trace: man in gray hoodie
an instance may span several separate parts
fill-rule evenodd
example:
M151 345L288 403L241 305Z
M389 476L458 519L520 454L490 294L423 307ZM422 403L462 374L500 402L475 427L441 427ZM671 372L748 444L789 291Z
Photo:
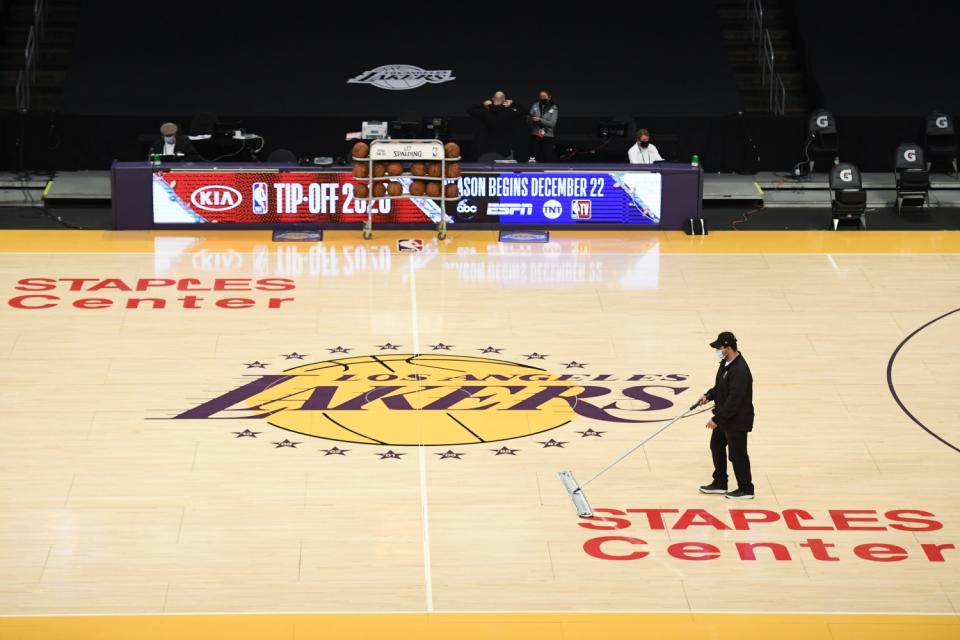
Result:
M530 123L531 136L530 147L530 160L541 162L556 162L555 144L556 129L559 115L559 109L553 101L552 93L546 89L540 89L538 101L531 106L528 119Z

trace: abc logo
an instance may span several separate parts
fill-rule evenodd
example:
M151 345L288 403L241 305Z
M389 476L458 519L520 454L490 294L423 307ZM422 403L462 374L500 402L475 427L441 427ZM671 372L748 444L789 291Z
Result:
M558 218L562 215L562 205L559 201L551 199L547 201L543 204L543 213L544 217L550 220L554 220Z
M839 176L842 181L847 182L853 182L853 173L851 169L844 169L839 172Z
M465 214L475 214L478 212L478 208L472 201L468 200L460 200L457 205L456 209L458 213Z
M917 154L915 149L906 149L903 155L905 160L909 162L915 162L917 159Z

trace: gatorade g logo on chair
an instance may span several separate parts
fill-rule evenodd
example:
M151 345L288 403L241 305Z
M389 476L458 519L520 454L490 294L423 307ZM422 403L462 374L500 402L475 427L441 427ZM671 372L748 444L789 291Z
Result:
M949 124L948 118L945 116L938 116L935 121L935 125L939 128L944 129L948 128Z
M915 149L906 149L903 155L905 160L909 162L915 162L917 158Z
M687 391L686 374L637 374L625 377L612 374L556 373L530 364L483 357L448 354L388 354L346 357L299 366L273 375L264 375L177 415L174 419L259 420L302 435L353 443L403 446L424 445L466 445L513 439L546 432L578 418L610 423L659 422L674 405L677 396ZM573 361L562 364L581 372L586 364Z
M817 126L821 128L825 128L829 126L829 115L824 114L817 117L815 123L816 121Z
M853 182L853 174L851 169L844 169L839 172L839 176L842 181L847 182Z

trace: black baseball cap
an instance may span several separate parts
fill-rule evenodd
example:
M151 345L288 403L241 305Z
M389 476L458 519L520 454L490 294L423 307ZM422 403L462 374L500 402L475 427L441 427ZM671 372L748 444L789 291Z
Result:
M733 333L728 331L720 333L715 341L710 343L709 346L715 349L725 346L736 347L737 343L737 339Z

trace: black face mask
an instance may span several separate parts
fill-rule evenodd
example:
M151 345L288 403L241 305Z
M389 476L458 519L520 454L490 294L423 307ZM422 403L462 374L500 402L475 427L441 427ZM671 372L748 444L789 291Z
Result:
M639 143L642 148L647 148L649 144L649 141L642 141Z
M539 103L541 107L546 107L550 104L550 100L539 99Z

